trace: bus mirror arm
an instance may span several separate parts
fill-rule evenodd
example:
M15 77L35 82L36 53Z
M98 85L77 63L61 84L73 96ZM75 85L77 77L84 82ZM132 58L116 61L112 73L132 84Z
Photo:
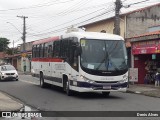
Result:
M77 46L76 49L76 56L77 56L81 55L82 51L82 50L81 46Z

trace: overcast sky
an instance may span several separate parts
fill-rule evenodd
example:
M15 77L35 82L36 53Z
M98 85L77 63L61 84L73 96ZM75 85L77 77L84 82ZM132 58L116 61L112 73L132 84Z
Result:
M26 42L32 41L44 38L50 37L55 35L64 33L64 30L69 27L73 25L77 27L77 26L82 25L88 22L91 22L97 20L106 18L114 15L114 10L115 6L114 4L115 0L0 0L0 37L4 37L9 39L11 43L10 46L11 48L13 45L13 39L15 42L15 46L22 43L22 38L21 40L23 28L23 19L16 16L26 16L26 29L27 34L26 35ZM147 2L141 3L134 5L127 9L123 8L120 12L127 12L127 11L150 5L155 4L160 1L160 0L150 0ZM122 0L123 5L127 5L133 3L139 2L145 0Z

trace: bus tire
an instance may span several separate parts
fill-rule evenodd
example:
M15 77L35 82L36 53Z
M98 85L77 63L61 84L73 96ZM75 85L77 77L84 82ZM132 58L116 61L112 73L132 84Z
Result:
M111 95L110 94L110 92L102 92L102 95L107 96Z
M40 84L41 88L45 88L46 87L46 83L44 82L43 73L40 73Z

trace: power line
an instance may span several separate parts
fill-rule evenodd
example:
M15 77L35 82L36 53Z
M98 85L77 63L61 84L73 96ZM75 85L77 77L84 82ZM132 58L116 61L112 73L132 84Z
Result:
M100 11L104 9L104 8L97 10L84 15L75 19L64 23L50 28L46 29L45 31L58 27L72 22L80 19L92 14L96 14L95 13ZM44 31L44 30L43 29L43 31Z
M70 2L75 0L69 0L64 2L63 0L63 2L55 3L44 5L40 5L27 7L19 8L12 9L0 10L0 12L11 11L16 10L29 9L37 8L42 7L46 7L51 6L57 4Z
M122 6L125 7L131 7L129 6L134 5L142 3L143 3L151 0L143 0L145 1L135 2L137 3L132 3L128 5Z
M64 23L50 28L48 28L44 30L43 31L46 31L55 28L55 27L58 27L72 22L76 20L82 19L81 18L87 17L88 15L95 14L96 12L103 10L104 8L92 12L94 12L89 13L75 19ZM109 7L111 7L112 5L109 4ZM39 31L38 33L42 32L42 31ZM109 8L110 9L110 8Z
M80 9L76 11L81 11L81 12L85 10L85 11L89 9L90 11L91 9L90 8L94 9L93 8L95 9L97 7L101 7L103 5L103 6L107 4L110 8L112 5L110 4L104 3L106 4L96 5L98 6L92 6L81 9ZM51 17L50 20L51 18L51 22L55 21L55 18L52 19ZM77 12L75 11L69 11L72 12ZM66 15L70 14L68 13L69 14L64 14ZM58 15L57 13L55 16ZM33 26L34 25L35 27L35 24L32 25ZM105 7L101 8L104 9L104 8ZM36 23L38 23L37 20ZM31 27L31 24L30 26L28 27ZM112 4L113 4L113 3L112 2ZM64 18L64 15L63 16ZM48 19L47 18L47 20L48 20Z
M111 11L104 12L98 15L88 19L72 25L78 25L88 21L106 14L109 13L115 10L114 9L110 10ZM55 33L55 32L59 32L63 30L66 30L66 28L70 27L71 25L70 26L64 27L53 31L42 33L41 34L32 34L32 35L34 35L34 36L41 36L41 35L46 35L46 34ZM30 35L31 35L31 34Z

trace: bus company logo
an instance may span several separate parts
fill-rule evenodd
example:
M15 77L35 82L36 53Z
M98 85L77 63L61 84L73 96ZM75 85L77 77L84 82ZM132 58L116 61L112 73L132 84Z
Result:
M11 112L2 112L2 117L7 118L11 118L12 116Z

